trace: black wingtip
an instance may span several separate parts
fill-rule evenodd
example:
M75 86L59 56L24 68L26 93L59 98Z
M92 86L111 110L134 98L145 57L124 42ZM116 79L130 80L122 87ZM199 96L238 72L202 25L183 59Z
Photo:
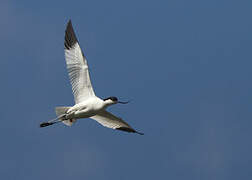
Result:
M69 50L70 49L75 45L78 41L73 28L71 19L70 19L67 24L67 26L65 32L65 36L64 47Z
M144 135L144 133L139 132L131 128L125 127L120 127L115 129L119 130L124 131L131 133L136 133L140 135Z

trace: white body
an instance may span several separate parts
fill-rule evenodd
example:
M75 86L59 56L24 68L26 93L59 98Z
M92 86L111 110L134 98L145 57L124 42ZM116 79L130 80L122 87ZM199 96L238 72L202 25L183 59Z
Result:
M56 122L62 122L70 127L77 119L84 118L91 118L95 120L101 124L106 127L125 131L139 133L133 129L133 128L120 118L113 115L105 110L109 105L115 104L119 102L116 97L111 97L104 100L97 97L94 92L91 82L86 58L83 53L80 47L77 39L73 29L71 21L69 21L65 32L65 40L64 44L65 48L65 56L68 73L69 75L75 102L76 104L71 107L56 107L56 113L58 117L56 120L59 120ZM41 124L41 128L55 123L55 121L50 121Z
M93 116L97 114L102 111L104 111L108 104L107 104L101 99L95 96L93 96L84 101L77 104L70 108L67 112L67 118L73 119L88 118Z

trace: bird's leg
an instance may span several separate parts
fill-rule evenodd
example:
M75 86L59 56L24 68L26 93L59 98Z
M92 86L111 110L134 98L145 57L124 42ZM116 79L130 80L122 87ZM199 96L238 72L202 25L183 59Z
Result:
M40 124L40 127L46 127L54 124L56 123L48 122L44 122Z
M67 114L63 114L59 116L58 117L47 122L44 122L40 124L40 127L46 127L54 124L62 121L67 120L65 119L66 115Z
M75 111L71 111L73 112L69 112L65 115L65 119L63 120L73 119L74 117Z
M49 122L51 121L41 123L40 126L41 127L46 127L52 125L56 123L61 122L61 120L57 120L59 121Z

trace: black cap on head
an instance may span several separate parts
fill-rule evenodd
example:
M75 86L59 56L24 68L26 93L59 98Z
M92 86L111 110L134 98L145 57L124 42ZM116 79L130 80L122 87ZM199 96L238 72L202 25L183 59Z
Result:
M112 96L104 99L103 100L105 101L109 99L111 99L113 101L118 101L117 97Z

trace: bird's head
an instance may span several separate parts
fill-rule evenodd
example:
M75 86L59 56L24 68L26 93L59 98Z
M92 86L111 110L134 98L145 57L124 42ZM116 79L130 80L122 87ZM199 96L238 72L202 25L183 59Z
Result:
M113 96L109 97L102 100L108 105L117 104L118 103L125 104L129 103L129 101L125 102L121 101L118 101L118 98Z

